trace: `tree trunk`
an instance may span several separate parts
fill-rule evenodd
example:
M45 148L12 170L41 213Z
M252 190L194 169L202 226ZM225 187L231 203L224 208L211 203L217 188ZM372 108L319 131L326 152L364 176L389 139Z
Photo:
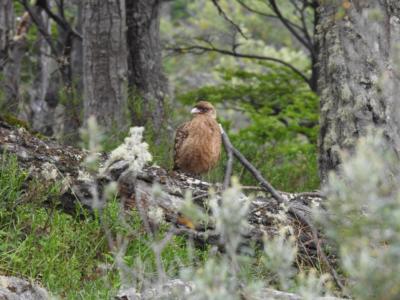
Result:
M81 127L82 119L81 113L83 106L83 57L82 40L73 35L70 30L65 30L62 26L58 26L58 34L59 56L66 60L60 66L61 79L59 77L58 89L63 95L60 99L64 109L62 119L62 129L58 131L62 134L61 139L64 143L71 144L76 144L79 140L79 128ZM78 33L82 33L82 9L83 5L82 1L63 0L63 11L71 11L76 10L76 19L75 26L71 24Z
M317 36L320 48L319 63L320 68L319 91L321 96L320 117L319 158L320 176L325 181L329 171L336 170L340 164L340 154L343 150L351 152L358 138L365 135L370 127L381 128L391 147L398 155L400 151L400 107L398 97L400 93L399 61L400 21L400 2L396 0L377 1L373 0L361 0L343 1L336 0L325 2L319 8L320 15Z
M0 109L3 110L15 113L17 109L19 100L19 80L20 58L22 57L20 49L21 41L13 40L16 33L15 26L15 18L12 0L3 0L0 4L0 72L2 73L0 76Z
M7 59L9 55L9 51L11 42L14 35L15 30L15 26L14 22L15 22L14 10L12 0L3 0L0 4L0 71L5 67L3 66L7 63Z
M84 69L84 117L86 121L91 115L95 116L100 124L109 130L113 127L121 128L124 123L124 112L126 108L126 85L127 69L126 28L125 0L116 1L89 0L84 2L83 11L83 47Z
M46 100L49 96L50 78L52 73L57 71L56 64L52 62L50 46L43 35L39 33L37 36L37 40L35 45L37 50L36 55L37 64L36 65L35 75L32 87L30 90L30 101L27 116L32 128L33 129L49 136L53 135L54 111ZM47 15L40 7L36 6L35 8L35 15L41 27L49 36L50 34L51 26L50 21Z
M155 136L159 138L162 133L160 133L164 123L164 105L167 94L167 81L162 71L162 57L159 33L160 19L160 11L161 1L157 0L126 0L127 22L127 36L129 55L128 79L131 93L132 105L132 117L134 125L148 125L152 126Z
M83 94L83 54L82 41L75 38L73 41L72 53L71 58L71 64L73 77L73 81L75 85L76 94L82 98ZM81 0L76 0L72 2L75 5L77 13L76 18L76 24L75 29L82 35L82 28L83 22L82 13L83 5Z

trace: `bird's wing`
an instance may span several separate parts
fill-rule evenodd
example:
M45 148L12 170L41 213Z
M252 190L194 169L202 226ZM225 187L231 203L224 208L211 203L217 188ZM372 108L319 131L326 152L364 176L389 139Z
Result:
M188 122L186 123L184 123L177 128L175 135L174 154L174 170L178 169L177 160L178 162L179 158L180 151L184 142L187 138L189 134L188 127Z

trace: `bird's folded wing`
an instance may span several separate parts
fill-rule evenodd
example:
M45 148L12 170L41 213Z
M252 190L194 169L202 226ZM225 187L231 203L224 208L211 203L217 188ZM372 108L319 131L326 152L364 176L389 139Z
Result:
M179 156L182 146L184 142L187 138L189 134L188 127L188 122L184 123L177 128L175 136L174 153L174 170L178 168L177 162L179 161Z

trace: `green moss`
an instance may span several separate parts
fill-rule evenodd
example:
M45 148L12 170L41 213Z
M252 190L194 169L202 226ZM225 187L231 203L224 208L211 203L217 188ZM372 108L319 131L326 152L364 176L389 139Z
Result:
M29 131L30 129L30 127L27 122L24 121L19 119L13 115L11 114L3 114L5 115L0 115L0 120L1 120L13 126L20 127L18 128L23 128Z

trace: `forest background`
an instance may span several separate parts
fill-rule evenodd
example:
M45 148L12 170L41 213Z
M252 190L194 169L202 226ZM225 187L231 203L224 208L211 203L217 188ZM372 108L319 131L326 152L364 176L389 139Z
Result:
M89 117L95 115L102 134L98 149L108 152L120 144L127 135L131 126L145 126L144 140L148 143L153 162L167 169L171 168L174 129L189 118L190 107L198 100L208 100L216 106L219 120L234 144L278 190L290 192L314 191L328 181L329 172L338 170L342 161L355 165L342 170L342 177L333 176L325 191L333 201L325 204L335 215L323 225L340 257L349 259L338 262L339 273L350 282L345 290L333 288L331 279L326 279L322 266L302 266L294 257L294 245L276 240L252 261L243 261L237 285L230 286L229 267L220 284L225 290L214 299L234 294L242 283L255 289L259 281L282 290L295 291L310 299L319 295L345 295L350 292L356 297L375 299L381 293L394 300L400 293L395 269L368 279L363 274L380 265L390 269L399 240L394 219L398 209L396 181L398 173L389 162L399 151L398 77L397 73L400 7L396 1L247 0L147 1L0 0L0 92L1 120L24 128L42 138L50 138L64 144L90 148L90 138L80 129L90 127ZM0 209L0 274L18 274L39 280L53 293L68 298L111 297L123 284L120 265L105 239L101 221L88 218L83 220L43 208L41 203L50 197L57 197L59 187L33 190L35 200L20 206L27 174L18 170L15 159L5 153L2 160L0 179L2 196L6 205ZM163 262L175 277L187 265L192 268L194 282L205 284L215 269L225 266L225 258L213 257L207 249L191 249L183 238L177 236L162 252ZM124 261L129 267L144 268L139 287L159 276L156 253L152 252L151 242L160 238L140 233L140 238L130 240ZM343 153L354 153L359 138L368 136L371 128L377 128L385 140L368 138L359 147L358 160L343 159ZM244 186L254 186L258 184L240 163L235 162L233 173ZM207 181L222 182L225 172L226 158L224 153L217 168L202 178ZM114 199L104 213L112 229L119 228L118 205ZM365 204L367 200L373 216L363 220L358 214ZM375 157L379 161L367 173L373 178L365 178L364 163ZM140 215L129 220L135 231L141 232ZM393 176L388 186L380 184L389 169ZM375 248L381 241L388 248L376 257ZM377 224L381 216L394 224ZM344 229L340 220L344 216L350 220ZM363 261L359 256L362 244L366 253ZM354 206L339 206L348 199ZM384 205L374 205L383 198L387 200ZM365 182L372 190L364 189Z

